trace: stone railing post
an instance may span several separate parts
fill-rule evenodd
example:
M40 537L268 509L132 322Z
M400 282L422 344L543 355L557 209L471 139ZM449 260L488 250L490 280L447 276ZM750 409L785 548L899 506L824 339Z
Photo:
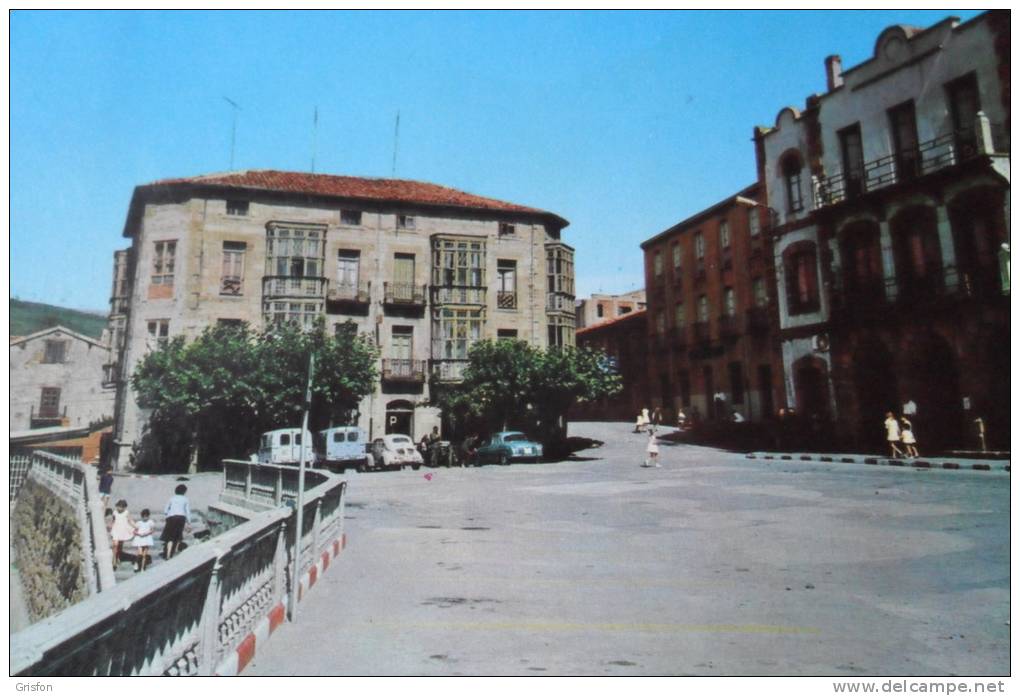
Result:
M993 154L995 150L993 141L990 121L987 116L983 111L979 111L976 115L975 120L975 132L977 144L977 151L981 154Z
M283 493L283 470L277 467L276 474L276 479L274 491L274 497L275 505L278 506L282 505Z
M284 596L286 592L287 550L286 545L287 522L282 520L279 529L273 564L273 583L274 603L281 600Z
M322 505L322 497L320 496L315 502L314 521L312 531L312 541L311 548L312 564L316 563L316 556L319 552L320 534L322 523L321 511Z
M252 484L252 466L250 462L245 469L245 485L244 494L245 500L251 500Z
M222 566L222 551L217 557L213 566L200 622L200 640L198 672L200 676L211 676L216 668L218 660L219 634L220 586L220 574Z

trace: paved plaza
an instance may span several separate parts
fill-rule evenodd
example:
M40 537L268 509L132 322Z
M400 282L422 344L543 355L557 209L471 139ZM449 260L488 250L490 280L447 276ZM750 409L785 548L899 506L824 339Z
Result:
M244 675L1003 675L1009 672L1009 473L925 470L831 463L750 460L741 455L687 445L662 445L662 469L641 468L646 436L632 433L628 424L572 423L571 434L606 441L567 462L349 475L346 550L299 606L298 622L281 626Z

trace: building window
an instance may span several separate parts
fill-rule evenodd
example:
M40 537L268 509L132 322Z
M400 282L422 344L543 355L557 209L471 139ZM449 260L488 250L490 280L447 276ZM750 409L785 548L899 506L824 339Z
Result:
M681 302L677 302L674 307L674 326L678 329L683 329L685 326L685 319L684 304Z
M237 329L241 328L245 322L241 319L231 318L218 318L216 321L217 327Z
M393 326L391 337L391 350L392 358L396 360L411 361L413 354L413 327L409 326Z
M786 279L788 310L791 315L800 314L818 310L819 306L816 253L814 243L806 241L791 245L784 253L784 268Z
M896 172L900 181L914 178L920 174L921 157L918 148L918 143L915 108L913 100L909 100L888 111L890 126L892 133L896 164Z
M402 229L411 230L415 229L415 218L414 216L398 214L396 218L397 222L397 228Z
M768 303L766 286L763 278L757 277L752 280L752 290L754 305L757 307L765 307Z
M795 152L791 152L784 156L781 162L781 169L785 184L788 210L793 213L803 210L803 203L801 185L802 164L799 154Z
M294 278L320 278L322 274L324 254L324 230L274 225L267 230L267 252L266 261L267 275L272 276Z
M629 305L619 305L617 311L617 315L624 315L628 314L632 311L632 307Z
M451 287L469 287L480 288L485 286L485 242L441 239L436 241L433 269L433 284Z
M166 346L169 341L169 319L160 319L156 320L151 320L147 322L148 338L148 347L151 349L161 349Z
M342 225L356 226L360 226L362 222L362 212L357 210L341 210L340 219Z
M500 236L511 235L515 235L515 225L510 223L500 222L498 226L498 233Z
M736 308L735 293L733 287L726 287L723 291L724 311L726 317L733 317L736 313Z
M174 278L175 257L176 247L176 241L162 241L160 242L155 242L155 249L151 282L152 285L157 285L172 286Z
M718 228L719 232L719 240L720 248L727 249L730 247L730 232L727 220L720 220Z
M272 324L279 324L292 322L305 329L313 329L316 319L323 313L323 305L319 302L305 302L273 301L265 303L265 312L267 321Z
M699 261L704 259L705 253L704 236L700 231L695 234L694 238L695 256Z
M497 329L497 340L516 340L518 336L518 331L515 329Z
M960 156L965 157L976 153L975 118L981 108L977 82L975 73L970 73L947 84L946 91L952 123L956 136L956 141Z
M656 282L660 282L663 274L663 265L661 252L657 250L654 252L653 261L653 271Z
M753 237L756 236L760 233L760 220L758 207L756 206L747 209L749 234Z
M665 315L663 311L660 310L656 312L656 332L661 335L665 333L666 325Z
M247 216L249 212L249 202L242 200L228 200L226 203L226 209L227 215L236 216Z
M57 363L64 363L66 360L66 349L69 342L62 340L46 340L43 362L48 364Z
M222 266L220 295L241 295L243 291L244 262L246 250L246 243L225 241L222 247Z
M555 314L548 316L548 341L549 347L561 347L574 345L575 333L575 325L573 316Z
M61 389L53 387L42 387L41 392L40 403L38 415L39 418L56 418L60 417L60 401Z
M604 308L603 304L600 303L596 305L596 314L598 318L603 318L604 316Z
M477 309L443 308L434 324L433 333L434 337L433 357L438 359L451 360L466 360L471 346L481 338L483 322L482 310Z
M345 297L354 297L358 288L360 268L360 251L356 250L338 249L337 283L340 296Z
M672 259L674 274L680 274L682 263L682 251L679 243L675 242L672 246Z
M737 362L730 362L728 365L732 404L744 404L745 389L741 363Z
M517 308L516 280L517 264L516 260L497 259L497 307L500 309L505 309L512 310Z
M698 297L697 310L697 320L701 323L706 323L709 319L709 301L707 295L702 295Z
M863 151L861 131L859 122L838 132L840 144L842 161L842 171L844 179L845 194L848 199L852 199L865 192Z

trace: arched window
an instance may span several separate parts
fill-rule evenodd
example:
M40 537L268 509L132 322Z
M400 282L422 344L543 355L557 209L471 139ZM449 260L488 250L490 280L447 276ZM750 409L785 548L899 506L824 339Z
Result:
M803 201L801 183L801 177L803 166L799 152L791 151L784 155L781 161L781 170L785 185L787 197L787 204L789 212L794 213L803 210Z
M941 251L937 228L935 209L927 206L914 206L904 210L896 215L891 222L891 226L897 282L901 296L929 296L942 290L943 286L943 275Z
M806 240L790 245L783 253L783 257L787 296L788 314L793 315L816 311L820 308L819 301L816 248L813 242Z
M878 298L884 294L883 285L883 274L878 225L872 221L859 221L847 226L841 233L841 248L843 260L843 276L844 294L857 300Z

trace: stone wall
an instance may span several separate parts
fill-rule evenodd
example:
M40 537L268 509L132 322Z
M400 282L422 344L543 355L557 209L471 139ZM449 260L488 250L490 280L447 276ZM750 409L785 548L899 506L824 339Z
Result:
M84 599L87 595L81 531L75 510L67 503L57 498L38 482L30 478L22 484L12 518L12 538L18 560L18 568L32 622L38 621Z

